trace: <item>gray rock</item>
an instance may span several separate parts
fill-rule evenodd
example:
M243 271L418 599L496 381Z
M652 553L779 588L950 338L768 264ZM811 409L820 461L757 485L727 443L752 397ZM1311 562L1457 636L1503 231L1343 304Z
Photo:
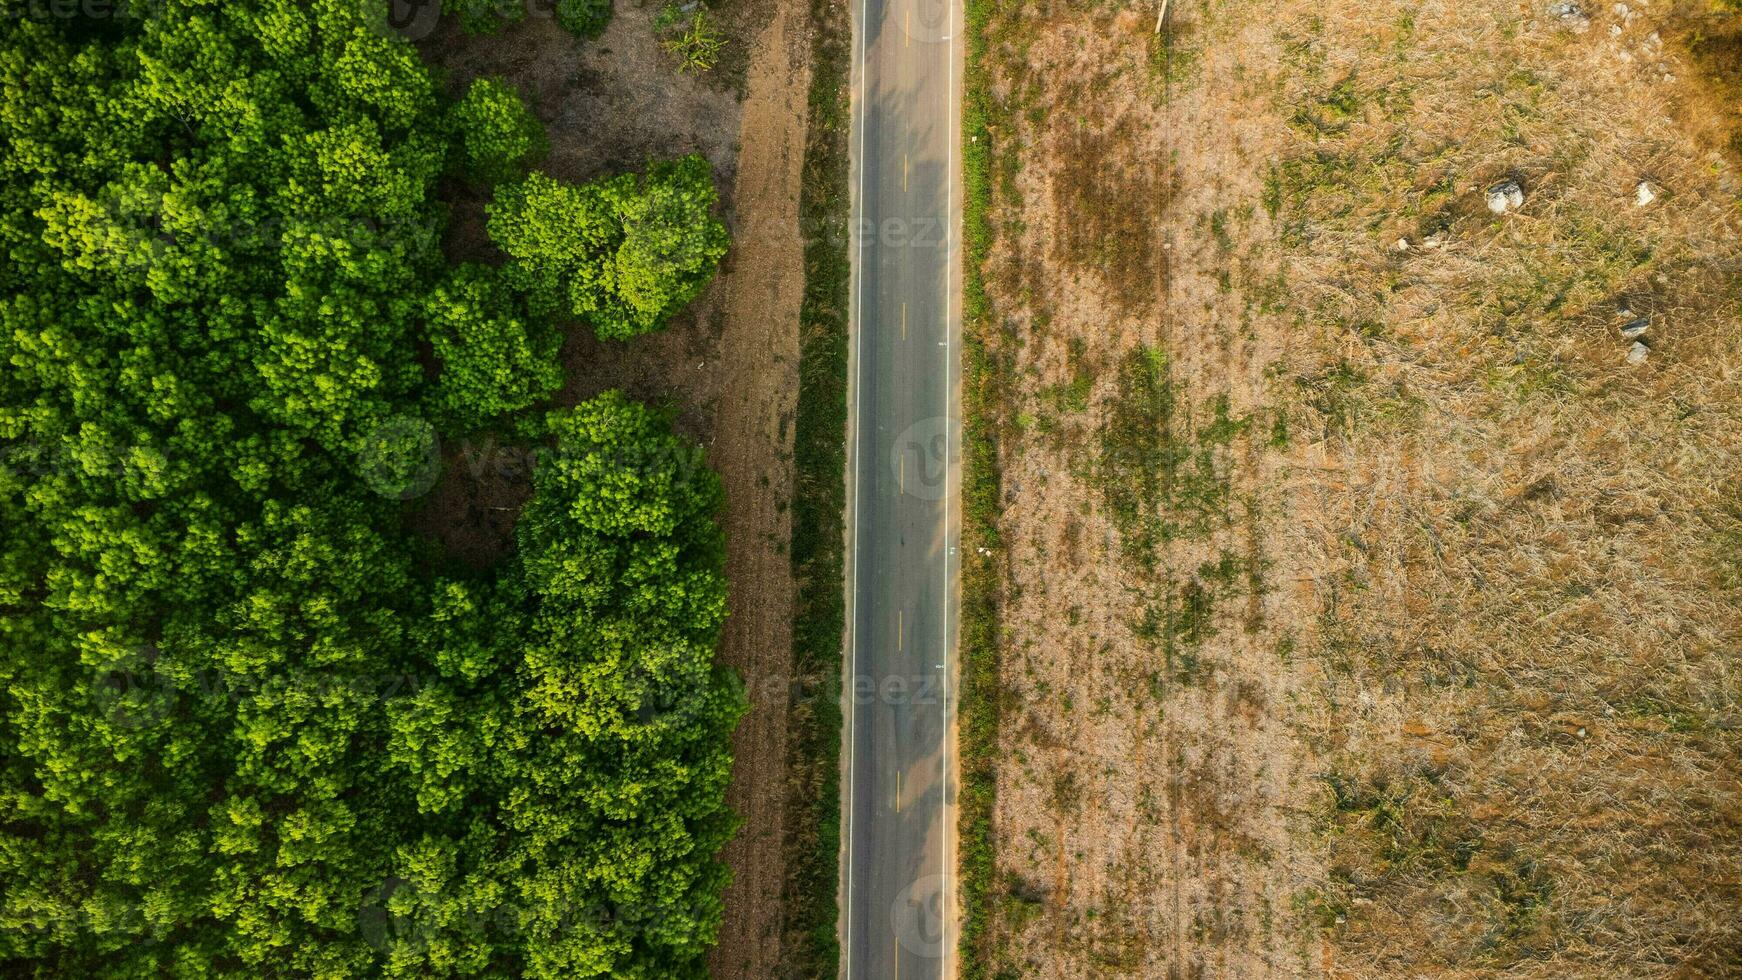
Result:
M1509 179L1491 186L1487 191L1486 200L1489 210L1496 215L1502 215L1520 209L1525 201L1524 189L1518 181Z
M1650 349L1644 342L1636 341L1629 350L1626 359L1627 364L1631 366L1639 366L1645 364L1650 354Z
M1575 0L1555 0L1547 5L1547 13L1563 27L1576 33L1583 33L1591 27L1591 18L1583 5Z
M1623 325L1620 329L1622 337L1628 339L1638 339L1648 331L1650 325L1648 317L1637 317Z
M1642 180L1636 185L1634 202L1636 207L1647 207L1656 201L1660 195L1661 190L1656 184L1649 180Z

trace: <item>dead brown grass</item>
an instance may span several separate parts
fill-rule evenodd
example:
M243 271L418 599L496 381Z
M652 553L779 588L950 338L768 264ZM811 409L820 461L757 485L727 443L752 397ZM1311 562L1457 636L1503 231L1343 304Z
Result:
M1734 650L1741 639L1742 237L1729 128L1710 123L1715 97L1685 45L1714 34L1695 4L1592 5L1589 31L1570 32L1538 4L1377 1L1356 5L1176 3L1173 37L1147 42L1151 21L1097 6L1007 5L993 20L995 246L987 268L1009 405L1002 443L1007 596L991 973L1026 976L1721 976L1742 974L1742 689ZM1145 233L1165 259L1118 267L1100 244ZM1628 366L1620 306L1650 318L1648 362ZM1483 192L1508 177L1527 189L1519 213L1491 215ZM1664 192L1650 207L1633 206L1641 179Z

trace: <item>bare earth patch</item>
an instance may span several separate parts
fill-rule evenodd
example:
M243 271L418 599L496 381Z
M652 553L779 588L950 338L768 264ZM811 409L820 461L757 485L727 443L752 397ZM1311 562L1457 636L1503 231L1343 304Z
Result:
M533 15L492 37L470 38L449 25L426 46L426 55L445 67L456 88L483 73L514 83L547 126L552 150L542 170L574 182L643 166L650 159L699 151L713 164L733 242L716 282L667 329L629 343L601 342L577 324L564 345L566 384L556 401L568 405L613 387L677 409L679 429L702 445L725 484L729 609L720 658L745 678L751 708L734 737L735 765L727 801L745 822L722 856L733 872L720 941L709 962L714 977L767 978L780 957L782 850L793 594L790 567L793 420L797 399L798 317L804 274L797 212L809 76L808 7L791 0L753 0L713 10L730 41L721 69L705 76L681 76L652 33L654 6L620 2L607 33L593 41L576 41L549 18ZM423 522L461 558L506 548L527 475L521 454L468 445L453 452ZM489 259L493 251L482 229L482 201L456 187L455 223L448 249L461 257Z
M1078 4L1007 4L991 16L987 70L994 95L990 350L1002 395L1004 601L989 974L1027 977L1490 976L1724 976L1742 964L1742 692L1735 651L1742 636L1742 221L1728 119L1681 42L1715 33L1699 3L1589 4L1583 26L1533 2L1187 3L1158 36L1151 12ZM1487 190L1510 179L1525 192L1521 209L1494 215ZM1646 361L1630 365L1621 327L1644 317Z

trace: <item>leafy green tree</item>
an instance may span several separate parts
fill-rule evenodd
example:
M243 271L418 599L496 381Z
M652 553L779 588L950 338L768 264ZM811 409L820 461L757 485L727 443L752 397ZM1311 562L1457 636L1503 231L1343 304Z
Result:
M656 327L694 299L710 281L729 244L726 229L712 214L717 200L709 166L698 154L651 166L645 177L619 177L605 182L601 193L618 221L623 236L614 254L599 266L596 279L578 284L570 294L586 293L593 320L606 336L631 336Z
M543 128L515 91L504 83L485 76L474 80L450 114L458 136L463 172L489 184L523 177L528 167L544 155L547 145Z
M534 305L543 309L562 296L570 312L589 321L601 338L627 339L656 329L700 293L711 279L729 243L725 227L713 214L717 199L706 159L692 155L651 166L645 175L624 174L573 188L536 172L520 183L501 186L488 210L488 234L513 260L511 275L519 279Z

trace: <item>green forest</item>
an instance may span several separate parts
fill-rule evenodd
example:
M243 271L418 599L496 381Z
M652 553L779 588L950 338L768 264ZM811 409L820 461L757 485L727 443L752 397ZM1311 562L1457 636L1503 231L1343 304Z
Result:
M720 484L658 410L613 393L557 410L558 348L569 323L621 340L656 329L707 285L727 245L708 164L684 157L576 187L537 172L545 134L512 88L481 79L455 98L373 6L360 0L153 0L82 17L80 5L10 4L0 20L0 771L0 975L54 977L482 976L675 978L705 975L702 958L719 928L725 871L716 854L735 826L723 800L743 688L713 660L725 608ZM457 563L407 525L417 491L436 479L443 438L498 432L540 451L511 554L482 572ZM498 262L455 264L444 258L444 185L482 189ZM609 9L597 3L564 4L585 34Z

